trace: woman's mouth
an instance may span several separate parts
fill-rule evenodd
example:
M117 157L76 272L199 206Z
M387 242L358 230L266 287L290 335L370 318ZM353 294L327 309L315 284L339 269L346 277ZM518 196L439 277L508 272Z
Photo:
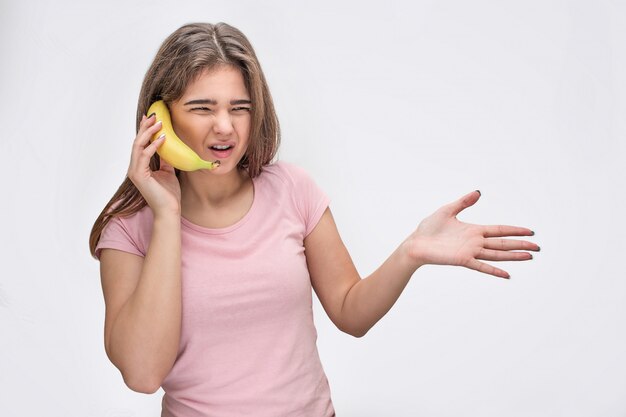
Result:
M209 148L212 153L216 158L217 159L224 159L231 155L233 151L234 147L233 145L214 145L209 147Z

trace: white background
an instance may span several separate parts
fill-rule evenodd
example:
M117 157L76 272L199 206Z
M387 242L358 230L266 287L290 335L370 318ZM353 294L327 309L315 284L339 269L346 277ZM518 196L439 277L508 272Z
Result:
M315 300L319 348L338 416L626 417L626 275L623 269L625 225L626 5L624 1L417 1L391 2L188 1L2 2L0 6L0 151L2 166L0 313L0 416L109 417L158 416L162 391L148 396L128 390L103 348L104 305L97 262L88 254L88 237L93 221L125 177L134 133L134 115L142 78L163 39L180 25L194 21L227 22L241 29L254 45L272 90L284 133L280 158L304 167L332 199L331 206L344 240L363 276L373 271L428 213L474 189L482 190L482 200L459 216L463 221L486 224L511 224L531 227L542 250L531 262L501 264L512 276L510 282L461 268L426 267L418 271L392 310L361 340L338 332Z

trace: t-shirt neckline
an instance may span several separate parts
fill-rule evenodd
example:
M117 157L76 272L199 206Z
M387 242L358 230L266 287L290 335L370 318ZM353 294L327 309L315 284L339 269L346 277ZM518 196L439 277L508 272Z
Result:
M221 228L210 228L195 224L181 215L181 221L182 225L195 231L207 234L216 235L226 234L234 231L242 226L250 219L258 204L258 191L259 191L257 177L254 178L252 178L253 192L253 200L251 206L243 217L231 225Z

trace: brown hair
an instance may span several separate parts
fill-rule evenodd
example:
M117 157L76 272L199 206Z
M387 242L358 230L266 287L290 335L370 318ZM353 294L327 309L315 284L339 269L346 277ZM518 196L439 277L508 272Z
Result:
M268 86L260 65L251 44L241 31L225 23L210 24L206 23L186 24L174 32L163 42L144 78L139 97L136 116L136 131L138 132L142 117L153 102L162 99L168 104L182 97L187 85L204 71L220 65L229 65L238 68L241 72L252 103L250 138L247 152L239 163L239 169L246 169L251 177L259 176L263 166L269 164L275 156L280 142L280 128ZM89 241L90 253L95 259L95 249L105 226L112 217L127 217L137 212L147 204L143 197L127 176L123 182L97 218L91 230ZM155 153L150 162L150 169L158 170L160 166L160 157ZM177 177L180 171L176 170Z

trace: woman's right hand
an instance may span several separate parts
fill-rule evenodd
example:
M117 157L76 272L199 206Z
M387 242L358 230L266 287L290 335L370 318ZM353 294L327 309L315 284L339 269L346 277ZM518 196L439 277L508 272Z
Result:
M161 137L150 144L150 138L161 129L161 122L156 123L156 116L149 117L143 116L139 130L133 144L130 163L127 175L142 195L152 210L155 216L164 213L173 213L180 214L181 210L180 204L181 198L180 186L173 167L161 158L159 171L152 171L149 165L151 159L157 149L167 138Z

